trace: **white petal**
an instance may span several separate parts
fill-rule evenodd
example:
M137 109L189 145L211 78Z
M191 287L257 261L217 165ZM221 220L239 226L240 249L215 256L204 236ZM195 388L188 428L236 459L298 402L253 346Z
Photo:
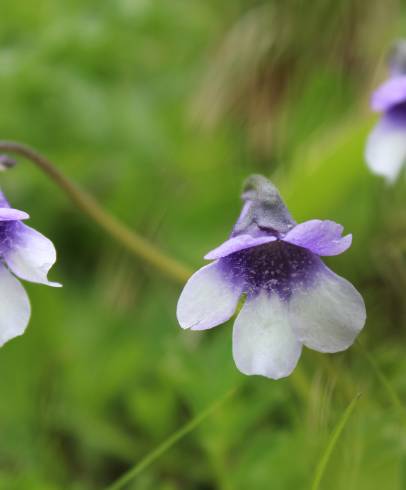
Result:
M218 266L216 261L196 271L187 282L180 296L177 307L177 316L180 326L185 329L190 328L193 330L201 330L211 328L220 324L228 320L234 313L240 296L242 291L242 287L231 283L224 275Z
M388 182L394 182L406 160L406 129L395 125L384 120L377 124L369 136L367 141L365 157L368 165L372 172L385 177Z
M365 324L366 316L365 304L361 296L351 283L329 270L326 266L318 275L313 286L294 291L289 301L289 312L292 326L299 340L307 347L322 352L337 352L347 349L353 342Z
M2 265L0 265L0 295L1 299L0 306L0 347L9 340L24 333L30 317L30 303L24 288L18 280Z
M257 374L276 379L288 376L294 369L300 356L302 345L296 338L290 325L287 304L275 294L269 296L266 292L262 293L253 299L246 301L234 324L233 337L233 356L238 369L243 373L249 375Z
M12 272L20 278L31 282L40 283L56 287L60 287L60 283L49 282L47 278L48 271L56 261L56 252L53 243L47 238L35 230L19 222L13 238L13 246L4 255L5 261Z

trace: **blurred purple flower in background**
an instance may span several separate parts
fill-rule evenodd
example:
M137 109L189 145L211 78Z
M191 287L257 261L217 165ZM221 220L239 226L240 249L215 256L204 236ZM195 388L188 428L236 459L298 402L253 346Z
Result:
M233 354L236 365L241 372L248 375L257 374L276 379L288 376L297 364L303 345L321 352L336 352L348 349L364 325L366 318L364 301L356 289L346 280L332 272L322 261L319 256L329 256L341 254L351 246L352 235L342 236L343 227L332 221L311 220L300 224L294 222L274 185L263 176L254 175L247 180L242 197L245 202L242 212L229 239L204 257L215 261L197 271L189 280L182 291L178 304L177 316L182 329L205 330L216 326L230 319L236 310L240 297L245 294L246 300L235 321L233 333Z
M29 218L27 213L12 208L0 190L0 251L2 262L0 266L0 346L9 340L24 333L30 317L30 302L24 288L14 275L21 279L36 283L40 283L56 287L62 286L58 283L49 282L47 278L48 271L56 261L56 251L51 241L35 230L25 225L21 221Z
M390 78L379 87L372 95L371 106L374 111L382 113L382 117L371 133L367 141L365 157L368 165L372 172L385 177L388 182L392 183L396 180L406 161L406 41L400 41L395 46L390 57Z

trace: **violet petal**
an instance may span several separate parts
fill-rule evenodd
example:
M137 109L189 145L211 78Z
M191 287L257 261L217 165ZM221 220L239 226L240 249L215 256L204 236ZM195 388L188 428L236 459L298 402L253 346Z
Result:
M24 220L29 218L29 216L26 212L11 208L7 207L0 207L0 221L11 221Z
M379 112L384 112L396 105L406 101L406 74L401 76L397 76L389 79L380 86L373 94L371 100L371 106L374 111Z
M350 247L352 242L352 235L342 236L343 227L333 221L327 220L323 220L313 219L297 225L284 236L283 241L305 248L320 256L334 256L342 253Z
M268 235L254 237L247 234L242 235L238 235L231 238L225 242L215 249L206 254L204 258L208 260L213 260L225 257L231 254L239 251L257 246L277 240L276 237Z

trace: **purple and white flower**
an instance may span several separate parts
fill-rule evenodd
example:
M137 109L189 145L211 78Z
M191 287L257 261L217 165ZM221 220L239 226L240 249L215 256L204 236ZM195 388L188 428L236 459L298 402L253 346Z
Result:
M256 374L276 379L288 376L294 369L300 356L303 345L314 350L331 353L345 350L351 345L365 324L366 314L364 302L360 294L348 281L332 272L319 257L339 255L351 246L352 235L342 236L343 227L332 221L315 219L296 225L274 185L263 176L254 175L247 180L242 197L246 203L229 239L204 257L214 261L195 272L185 286L178 301L177 318L182 328L194 330L209 329L229 320L234 314L241 296L245 296L245 302L234 323L233 336L233 357L238 368L242 373L250 375Z
M0 255L1 259L0 270L0 346L15 337L23 334L29 321L31 309L29 299L25 290L17 278L56 287L62 286L58 283L48 281L47 276L49 270L56 261L56 251L51 241L31 227L23 224L22 220L28 219L29 215L22 211L12 208L0 190Z
M382 114L381 119L369 135L366 146L365 157L368 165L372 172L385 177L389 183L393 183L397 178L406 162L406 41L401 41L396 45L390 58L390 77L373 94L371 100L371 106L374 111Z

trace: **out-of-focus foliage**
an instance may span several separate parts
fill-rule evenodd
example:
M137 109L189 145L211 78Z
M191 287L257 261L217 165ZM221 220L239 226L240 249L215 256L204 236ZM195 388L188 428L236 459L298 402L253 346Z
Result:
M196 268L203 264L202 255L225 238L241 206L238 197L242 179L251 172L262 172L275 179L296 219L333 218L354 234L354 246L345 254L327 261L337 272L349 278L366 297L369 321L362 338L406 405L406 203L404 178L392 189L368 173L362 159L365 137L373 122L366 105L369 91L385 74L381 59L391 39L400 36L406 26L406 13L394 2L382 2L186 0L91 0L19 2L2 0L0 34L0 137L21 140L34 146L54 159L63 171L95 195L104 206L173 255ZM25 162L1 177L1 184L15 207L30 211L33 225L55 241L60 259L51 277L65 283L61 291L28 284L34 314L26 335L7 344L0 352L0 490L98 489L109 483L190 418L235 384L243 385L235 398L147 470L129 487L143 490L210 489L307 489L328 434L358 389L364 394L327 468L325 487L334 490L396 490L406 487L405 428L358 346L345 353L329 357L306 351L293 377L276 382L260 378L245 378L237 372L231 357L231 324L204 333L182 332L175 321L175 307L180 288L129 256L75 209L45 177Z

